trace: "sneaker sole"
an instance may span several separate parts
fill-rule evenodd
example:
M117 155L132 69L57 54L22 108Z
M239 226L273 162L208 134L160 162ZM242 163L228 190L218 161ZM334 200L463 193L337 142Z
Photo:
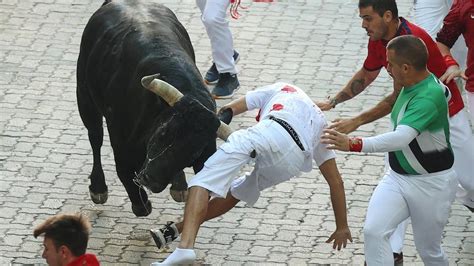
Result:
M218 79L214 80L216 81L209 81L205 79L204 80L205 84L209 85L213 85L218 84L216 83L220 80ZM240 53L239 55L235 60L234 64L237 64L240 59Z
M213 85L217 84L218 80L218 79L214 81L209 81L205 79L205 81L204 79L205 84L209 85Z
M233 97L236 91L237 92L239 90L240 86L238 86L233 92L233 93L229 95L221 96L212 95L213 99L228 99Z
M165 246L164 243L166 243L165 239L162 233L158 230L156 231L152 229L149 230L149 231L158 249L160 249L164 247Z

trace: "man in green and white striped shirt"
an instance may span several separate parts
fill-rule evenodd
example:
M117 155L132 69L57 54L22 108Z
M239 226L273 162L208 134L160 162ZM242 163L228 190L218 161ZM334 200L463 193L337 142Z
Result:
M449 131L447 97L450 98L449 92L426 67L428 52L422 40L412 35L406 35L392 39L387 46L388 71L396 83L403 87L392 110L391 119L394 130L374 137L361 138L349 137L332 129L326 129L321 143L329 144L327 148L345 151L372 152L388 152L390 168L375 189L369 203L364 229L365 242L364 246L367 265L393 265L394 261L389 239L399 223L410 217L412 222L415 245L425 265L448 265L448 259L441 247L442 232L447 222L457 185L456 175L452 167L454 159L449 140Z
M396 172L400 174L417 175L437 172L451 168L454 159L449 140L449 125L447 117L447 109L446 98L443 92L450 93L447 89L431 72L423 81L411 86L405 86L398 97L391 114L391 120L394 128L401 126L406 126L416 131L417 135L408 146L404 147L400 150L389 152L389 159L390 167Z

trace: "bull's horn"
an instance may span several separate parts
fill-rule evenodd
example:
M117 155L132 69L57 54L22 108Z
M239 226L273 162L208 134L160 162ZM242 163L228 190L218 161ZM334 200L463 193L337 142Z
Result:
M229 135L232 134L233 131L230 126L229 126L221 121L221 123L217 131L217 137L218 137L223 140L226 141Z
M145 88L150 90L162 98L172 107L183 95L180 91L170 84L164 81L156 78L160 75L152 75L143 77L141 81L142 84ZM219 127L217 131L217 136L223 140L227 140L228 136L234 131L229 126L221 121L221 125Z
M171 106L173 106L183 95L180 91L170 84L162 80L155 78L158 76L156 75L152 75L150 76L146 76L142 78L141 82L144 87L149 90L150 90L162 98Z
M158 74L151 75L142 77L141 82L144 87L147 88L149 85L154 79L159 77L160 76L159 72Z

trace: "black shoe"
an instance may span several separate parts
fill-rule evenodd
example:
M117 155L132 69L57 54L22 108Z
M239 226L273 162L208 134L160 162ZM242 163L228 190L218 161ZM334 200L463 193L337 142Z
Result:
M221 73L220 75L219 73L219 80L215 87L214 88L211 93L214 98L217 99L222 99L231 98L238 89L240 85L236 74L225 73Z
M403 254L402 252L400 253L393 253L394 259L394 265L397 266L402 266L403 264Z
M163 228L159 229L150 229L150 233L158 249L162 248L173 241L174 240L179 236L179 233L177 228L174 222L169 221Z
M219 73L216 67L215 63L212 64L212 65L206 73L204 80L206 84L214 84L218 82L219 78ZM233 58L235 63L237 63L238 62L240 58L239 54L235 49L234 51Z

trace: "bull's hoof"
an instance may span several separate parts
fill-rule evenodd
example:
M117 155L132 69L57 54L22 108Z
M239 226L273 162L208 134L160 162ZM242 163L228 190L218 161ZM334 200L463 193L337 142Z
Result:
M148 200L145 205L145 206L142 204L136 205L132 204L132 210L134 214L138 217L148 216L152 211L152 205L150 201Z
M96 204L103 204L107 201L108 197L108 191L106 190L105 192L99 193L95 193L90 190L90 194L92 201Z
M188 190L175 190L170 188L170 194L172 197L174 201L179 202L186 202L188 195Z

